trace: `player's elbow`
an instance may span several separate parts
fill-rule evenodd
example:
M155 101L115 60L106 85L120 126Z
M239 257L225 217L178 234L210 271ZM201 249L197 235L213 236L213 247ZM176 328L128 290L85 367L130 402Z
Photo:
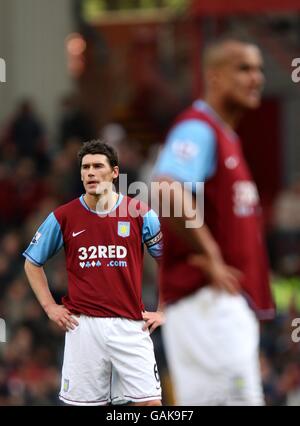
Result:
M40 267L35 265L26 258L24 264L24 269L27 276L34 270L38 268L40 269Z
M27 276L30 269L31 263L27 260L29 259L25 259L24 266L24 270L26 274Z

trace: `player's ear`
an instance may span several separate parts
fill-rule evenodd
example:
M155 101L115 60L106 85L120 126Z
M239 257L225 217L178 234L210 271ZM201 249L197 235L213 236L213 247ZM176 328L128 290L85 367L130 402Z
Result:
M119 175L119 168L120 167L116 166L114 167L113 168L113 178L116 179Z

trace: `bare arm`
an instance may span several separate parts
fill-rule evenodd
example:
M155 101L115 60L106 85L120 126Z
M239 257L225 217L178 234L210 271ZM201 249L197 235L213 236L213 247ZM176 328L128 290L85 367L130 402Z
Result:
M158 306L157 305L157 310L153 312L147 311L142 312L143 319L145 322L143 329L144 331L148 329L149 329L150 334L158 327L164 324L165 320L164 307L162 302L161 297L159 297Z
M239 280L241 277L241 272L230 266L225 264L219 247L212 235L209 229L205 224L194 227L187 227L186 224L191 221L198 221L201 216L201 212L197 211L197 207L196 202L192 194L181 185L176 188L176 191L169 191L171 204L170 217L164 218L165 221L193 247L197 254L190 257L189 261L192 265L200 267L208 276L214 286L232 293L238 292L239 288ZM159 189L160 207L165 199L164 189ZM182 213L178 218L175 214L175 210L174 206L180 205ZM160 183L165 182L172 184L173 180L166 178L160 178ZM188 213L183 205L189 205L193 207Z
M30 262L26 259L24 267L25 271L27 277L31 287L37 298L40 304L50 319L56 323L59 327L66 331L70 329L74 329L78 322L71 316L71 312L62 305L58 305L53 298L49 288L47 278L44 271L43 267L37 266Z

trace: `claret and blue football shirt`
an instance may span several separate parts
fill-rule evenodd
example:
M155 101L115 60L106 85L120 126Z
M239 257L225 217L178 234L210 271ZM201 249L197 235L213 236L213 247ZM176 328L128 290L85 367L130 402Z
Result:
M144 309L142 301L142 280L144 245L153 257L158 258L162 255L162 235L158 218L155 212L144 204L121 194L113 210L105 215L100 215L87 206L82 196L54 210L39 228L23 255L32 263L37 266L42 266L63 247L65 252L68 281L67 295L63 297L63 304L73 313L99 317L122 317L138 320L142 319L141 313Z

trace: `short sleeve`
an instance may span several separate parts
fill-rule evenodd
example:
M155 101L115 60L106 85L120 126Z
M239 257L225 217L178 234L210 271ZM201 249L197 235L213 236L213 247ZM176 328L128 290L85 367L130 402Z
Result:
M171 130L167 138L165 146L163 147L153 171L153 175L154 179L160 176L167 176L181 182L203 182L214 174L216 167L216 139L214 130L206 123L202 121L194 119L190 119L180 123Z
M51 213L42 224L38 229L27 249L24 251L23 256L27 258L29 261L37 266L41 266L56 253L58 252L63 245L63 238L60 226L54 214L55 213Z

